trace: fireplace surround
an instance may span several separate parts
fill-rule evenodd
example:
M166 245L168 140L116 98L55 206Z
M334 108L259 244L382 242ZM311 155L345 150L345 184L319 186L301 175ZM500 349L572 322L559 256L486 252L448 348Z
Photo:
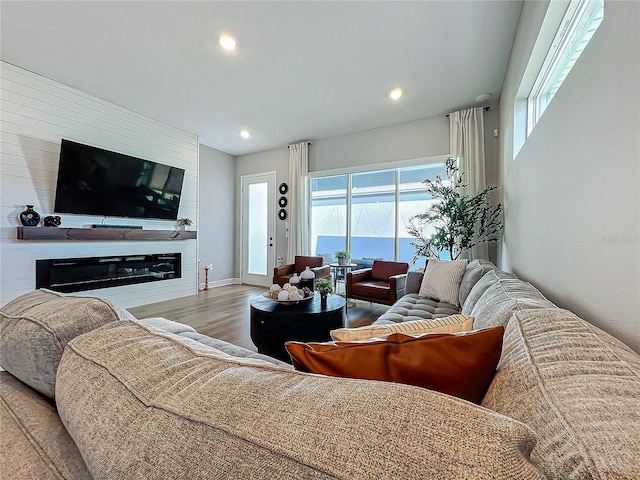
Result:
M45 288L64 293L68 293L103 288L181 278L181 253L166 253L160 254L122 255L103 257L65 258L36 260L36 288Z

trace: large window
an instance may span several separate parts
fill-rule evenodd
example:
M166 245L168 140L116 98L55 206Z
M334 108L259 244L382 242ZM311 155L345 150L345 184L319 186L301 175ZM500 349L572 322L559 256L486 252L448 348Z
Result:
M569 4L536 79L527 101L527 135L529 135L572 68L599 26L604 16L604 5L603 0L571 0Z
M439 175L444 176L444 164L437 164L388 169L311 178L311 250L314 254L323 255L330 259L337 250L349 250L353 262L363 266L377 258L408 262L412 261L414 250L410 245L412 239L406 231L409 218L425 210L431 200L422 181Z

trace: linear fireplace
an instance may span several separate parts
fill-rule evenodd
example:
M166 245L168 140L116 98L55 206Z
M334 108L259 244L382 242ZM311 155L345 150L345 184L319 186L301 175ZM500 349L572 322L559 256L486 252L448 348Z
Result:
M66 293L110 287L172 279L181 277L181 253L169 253L165 254L131 255L119 256L36 260L36 288L48 288L55 291Z

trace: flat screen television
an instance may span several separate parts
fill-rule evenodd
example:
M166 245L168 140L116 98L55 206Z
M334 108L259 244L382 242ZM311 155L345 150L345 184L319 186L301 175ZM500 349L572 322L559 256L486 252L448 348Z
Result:
M182 169L62 139L54 209L56 213L79 214L118 217L176 220L185 171Z

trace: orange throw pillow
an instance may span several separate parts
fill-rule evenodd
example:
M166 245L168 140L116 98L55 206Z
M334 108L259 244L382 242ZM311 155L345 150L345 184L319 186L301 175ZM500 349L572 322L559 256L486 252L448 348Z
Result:
M285 344L296 370L332 376L397 382L431 389L480 404L491 382L501 355L504 327L498 326L480 330L451 334L431 333L416 335L394 333L385 338L348 342L303 343L290 341Z

